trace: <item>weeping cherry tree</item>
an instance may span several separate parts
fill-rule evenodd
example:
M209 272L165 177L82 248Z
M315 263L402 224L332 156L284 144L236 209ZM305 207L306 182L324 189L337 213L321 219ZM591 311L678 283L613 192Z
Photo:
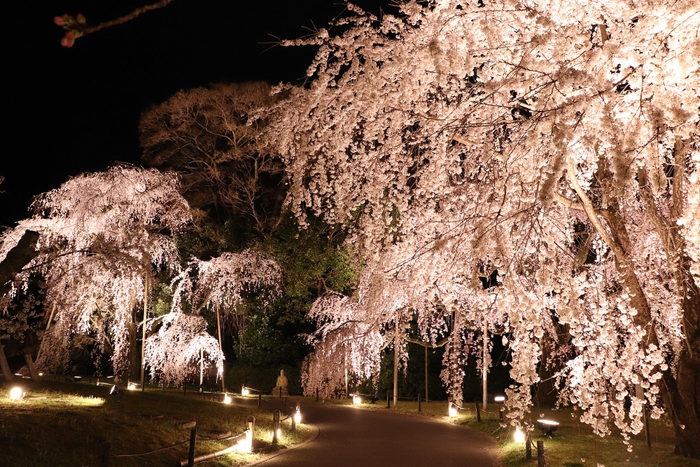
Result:
M375 17L348 3L349 16L339 20L334 34L321 28L314 36L281 44L320 46L304 87L282 86L292 96L281 103L269 134L277 141L289 175L288 205L302 221L308 212L352 229L350 241L372 270L386 277L377 284L400 284L409 289L425 335L441 322L419 317L433 308L418 305L438 301L454 318L455 332L444 363L450 395L461 395L460 365L465 361L464 331L484 326L502 333L511 353L513 386L507 390L510 422L520 425L532 406L531 387L538 384L543 346L558 342L557 329L567 329L561 365L556 368L560 402L581 408L581 418L603 437L616 425L626 440L642 429L645 406L655 418L665 411L675 427L678 455L700 458L700 393L697 389L700 333L698 170L700 162L700 10L694 1L480 1L399 1L397 14ZM497 271L498 285L485 292L478 277Z

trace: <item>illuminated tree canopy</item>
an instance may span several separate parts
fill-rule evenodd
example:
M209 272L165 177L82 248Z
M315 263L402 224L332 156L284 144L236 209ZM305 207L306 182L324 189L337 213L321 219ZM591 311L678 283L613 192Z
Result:
M365 283L352 298L355 305L339 307L336 299L320 303L339 332L385 332L401 311L416 320L425 339L435 341L449 322L453 329L442 374L453 398L461 400L461 379L454 376L466 359L465 332L487 322L490 332L503 334L511 350L513 386L508 390L509 415L516 424L531 407L530 387L537 383L542 347L555 339L557 326L567 329L569 337L557 375L562 403L577 405L596 432L605 436L614 422L626 438L642 429L642 407L648 403L655 418L664 407L675 424L678 454L700 458L697 370L700 351L700 295L698 288L700 121L700 12L696 2L620 1L559 2L438 0L433 2L402 1L399 14L379 18L348 5L355 14L338 22L334 35L322 28L314 37L287 42L282 45L318 45L320 49L308 71L309 82L302 88L283 87L292 97L281 103L270 133L284 156L290 182L288 205L302 221L308 212L352 228L351 242L367 262ZM320 384L316 371L327 372L339 360L329 358L305 377L308 384ZM345 358L350 370L365 375L365 359ZM499 283L485 291L480 278L496 272ZM331 333L317 345L320 356L336 337ZM363 352L373 356L383 340L375 339Z
M117 376L126 376L133 363L136 334L144 304L157 270L179 270L179 257L173 237L190 223L189 206L179 192L179 183L176 175L124 166L115 166L105 172L75 176L57 189L39 196L32 205L34 216L18 223L17 227L3 232L0 257L4 257L28 229L40 234L36 247L39 253L14 279L25 287L37 276L45 282L46 293L44 308L50 323L41 345L51 350L40 354L37 364L47 370L61 369L68 363L68 353L74 337L94 333L99 346L109 346L114 370Z

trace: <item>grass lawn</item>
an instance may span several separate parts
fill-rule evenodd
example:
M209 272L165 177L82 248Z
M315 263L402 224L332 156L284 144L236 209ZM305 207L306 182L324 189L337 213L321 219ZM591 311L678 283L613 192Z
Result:
M673 454L674 446L673 428L667 420L650 420L651 449L647 447L645 437L643 432L633 438L633 451L629 453L620 436L613 435L603 438L593 434L588 426L580 422L578 416L571 409L559 410L534 408L530 422L534 423L538 418L546 418L558 421L560 425L552 437L543 437L539 431L533 433L533 444L540 440L544 441L546 463L548 467L655 467L700 467L700 460L683 458ZM457 417L451 418L447 417L447 402L421 403L421 415L468 426L494 438L498 442L502 467L537 467L537 454L536 445L532 450L533 460L526 460L525 443L514 443L512 429L500 427L497 404L490 404L487 412L481 411L481 422L477 422L475 403L466 404ZM362 403L361 406L370 409L394 411L417 414L417 401L399 401L396 408L387 409L387 400L379 400L374 404ZM352 401L348 399L329 399L327 403L351 405Z
M93 382L56 382L49 379L36 383L26 379L13 382L23 386L27 397L18 401L9 399L11 384L0 382L0 467L61 467L100 466L106 443L111 443L109 466L120 467L153 465L174 466L187 458L191 431L184 423L195 421L198 434L196 456L224 449L234 444L239 440L217 440L213 438L244 432L247 417L253 415L256 419L255 454L232 453L206 462L207 467L241 465L256 460L262 453L277 449L271 446L272 414L255 406L250 408L223 404L223 394L212 395L213 400L205 400L208 396L189 392L186 398L182 391L160 391L148 388L145 392L121 390L119 395L109 395L111 386L98 386ZM303 441L309 436L310 428L302 424L292 434L288 419L283 425L279 447ZM174 448L151 452L174 444L180 444Z

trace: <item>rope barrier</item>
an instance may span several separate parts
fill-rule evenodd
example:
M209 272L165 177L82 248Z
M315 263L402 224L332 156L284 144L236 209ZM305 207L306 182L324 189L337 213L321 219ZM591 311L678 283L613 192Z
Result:
M135 454L126 454L114 455L115 458L126 457L136 457L140 456L153 454L159 452L183 445L189 443L189 439L182 442L172 445L141 453Z
M117 458L126 457L138 457L152 454L156 453L177 447L190 442L189 438L188 440L168 446L159 448L154 450L135 454L124 454L114 455L113 457ZM236 439L241 437L245 435L247 430L238 434L223 438L200 437L200 439L208 441L224 441Z

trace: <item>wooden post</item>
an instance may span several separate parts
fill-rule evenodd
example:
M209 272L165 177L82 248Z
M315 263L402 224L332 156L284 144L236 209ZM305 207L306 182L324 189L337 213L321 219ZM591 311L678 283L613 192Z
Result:
M387 390L387 408L390 408L391 407L390 403L390 399L389 394L390 392L391 391Z
M421 395L419 392L417 397L418 401L418 412L421 412Z
M191 430L189 450L188 457L188 462L187 466L189 467L193 467L194 465L195 452L196 440L196 428L192 428Z
M320 389L316 388L315 393L316 398L316 402L320 401L319 400L319 390Z
M538 463L538 467L546 467L545 457L544 450L544 445L542 440L538 440L537 443L537 451Z
M476 412L477 422L481 422L481 415L480 411L479 402L475 402Z
M279 398L282 398L282 387L280 387L279 390Z
M503 423L504 419L504 411L502 407L499 410L499 422L502 423Z
M277 446L278 442L278 438L277 434L280 424L280 412L281 411L277 410L273 412L273 435L272 444Z
M528 432L526 435L526 460L528 460L532 459L532 447L531 434Z
M259 392L258 395L258 408L261 408L262 396L261 392Z
M101 459L100 467L108 467L110 457L111 449L111 443L107 442L106 441L103 445L103 449Z

